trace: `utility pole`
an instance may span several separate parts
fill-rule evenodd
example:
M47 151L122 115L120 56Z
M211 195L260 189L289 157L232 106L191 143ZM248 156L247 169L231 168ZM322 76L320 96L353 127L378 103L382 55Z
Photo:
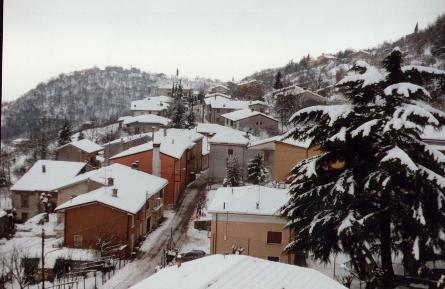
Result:
M148 197L148 193L147 191L145 197L144 212L144 221L146 229L146 234L148 234L149 230L147 222L147 203Z
M42 285L42 289L46 288L45 287L44 283L45 281L45 275L44 270L45 262L44 249L44 245L45 235L43 227L42 229L42 242L41 259L42 267L41 271Z

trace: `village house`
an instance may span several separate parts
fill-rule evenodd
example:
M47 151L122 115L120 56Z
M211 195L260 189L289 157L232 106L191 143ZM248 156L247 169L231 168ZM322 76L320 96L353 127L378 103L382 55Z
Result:
M276 134L278 131L278 120L268 115L258 111L249 108L247 109L238 110L228 113L221 115L225 120L225 125L238 130L244 131L248 131L254 134L258 135L262 131L266 131L270 135Z
M119 138L114 140L107 143L101 144L104 148L104 159L107 164L110 157L128 149L132 147L146 143L151 139L152 133L145 133L139 134L131 135Z
M63 214L64 234L64 245L73 248L92 248L110 252L114 247L128 255L132 252L137 243L141 241L142 237L159 225L163 217L163 191L167 184L167 180L118 164L114 164L96 171L88 173L88 178L100 183L106 182L106 185L74 197L57 207L56 211Z
M12 195L12 204L16 211L16 218L18 222L23 222L36 215L45 211L44 205L41 199L43 193L48 197L48 204L51 211L56 207L58 195L58 189L64 186L74 177L87 171L91 168L84 162L59 161L49 160L39 160L10 188Z
M205 98L209 98L214 97L212 98L218 97L222 97L227 99L231 99L232 97L231 95L217 92L213 93L209 93L205 95Z
M223 85L219 84L221 85L217 85L209 89L209 93L212 94L210 93L215 93L228 94L230 90L229 89L227 86Z
M291 264L297 264L293 254L285 254L284 249L291 239L290 229L284 227L287 220L279 216L278 211L288 201L289 197L287 190L260 186L243 186L239 187L224 187L218 188L208 210L212 217L211 224L211 254L232 254L239 253L244 255L257 257L268 260Z
M196 131L201 134L205 136L210 137L214 136L216 133L225 132L231 132L245 134L244 132L237 130L231 128L226 126L213 123L198 123L195 128Z
M206 110L206 116L207 120L211 123L216 123L224 126L224 120L221 115L223 114L237 110L244 109L248 108L248 101L232 100L227 98L219 95L214 95L213 97L209 97L205 98Z
M296 85L290 85L292 86L285 87L281 89L275 90L273 91L272 95L275 100L281 97L291 97L297 106L301 109L309 106L318 105L325 105L328 103L328 99L316 93L309 90L304 89Z
M187 289L225 289L248 288L275 289L279 288L284 289L347 289L339 283L316 270L292 265L268 261L253 257L242 255L226 255L218 254L208 256L182 264L178 261L176 266L169 266L161 270L144 280L129 288L132 289L146 289L150 288L163 289L171 289L184 288L184 284L187 284Z
M160 172L160 176L168 180L169 183L165 190L164 199L165 204L174 206L184 191L187 184L194 180L196 174L202 170L202 143L203 135L200 134L193 130L181 129L163 129L154 133L154 141L133 147L129 149L111 157L110 160L113 163L118 163L129 166L136 166L142 171L148 173L152 173L156 175Z
M122 116L120 117L119 117L117 121L118 125L118 128L121 129L123 128L123 122L127 119L133 117L131 116Z
M158 94L161 96L166 96L170 97L172 96L172 92L173 84L167 84L158 87ZM183 96L188 97L194 96L193 95L193 88L187 85L182 84Z
M167 127L171 120L165 117L153 114L143 114L145 115L140 115L125 119L123 123L127 132L130 134L138 134L145 133L153 131L153 129L157 130L160 128Z
M372 55L368 52L363 50L360 50L352 53L348 56L352 61L361 60L366 60L370 58L371 58Z
M83 140L74 141L61 146L56 149L56 160L63 161L81 162L85 162L94 167L100 167L100 162L96 158L99 152L103 150L103 147L90 140L86 139L81 139Z
M133 116L148 114L152 114L162 116L167 116L167 110L171 102L173 102L173 98L169 96L159 95L161 96L152 96L139 100L132 101L130 108Z
M289 138L285 135L281 135L257 141L251 142L248 148L249 152L248 155L251 156L257 154L262 155L266 166L271 174L272 180L283 182L287 181L287 179L293 167L299 162L312 156L320 154L320 150L313 148L309 148L310 141L299 141Z
M248 160L247 151L247 147L249 142L249 138L241 132L242 133L236 133L232 131L222 132L218 133L208 140L210 145L209 164L209 183L218 183L223 181L226 175L226 165L229 158L236 158L240 165L241 173L244 178L247 174L247 164Z

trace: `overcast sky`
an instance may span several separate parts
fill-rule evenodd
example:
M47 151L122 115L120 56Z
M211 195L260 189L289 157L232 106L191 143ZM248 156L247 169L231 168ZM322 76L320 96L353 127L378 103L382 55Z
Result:
M224 80L239 79L261 69L284 65L292 58L297 60L308 52L314 57L324 52L334 52L347 48L358 49L372 47L386 40L394 40L413 31L416 21L421 29L434 21L438 15L445 12L445 0L272 0L268 1L252 0L199 0L193 1L175 0L4 0L3 100L15 99L41 82L59 74L97 66L117 65L127 67L136 67L146 71L173 74L178 66L182 75L192 77L197 75Z

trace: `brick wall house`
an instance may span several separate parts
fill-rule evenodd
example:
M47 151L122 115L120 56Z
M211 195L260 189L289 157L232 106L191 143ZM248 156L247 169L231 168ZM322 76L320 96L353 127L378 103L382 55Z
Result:
M141 237L157 227L163 218L163 195L167 180L115 163L108 168L117 178L108 177L107 185L95 190L79 195L60 205L56 208L57 212L63 214L64 234L64 243L66 247L100 249L102 240L118 247L125 246L125 253L130 254ZM92 177L102 178L99 174Z

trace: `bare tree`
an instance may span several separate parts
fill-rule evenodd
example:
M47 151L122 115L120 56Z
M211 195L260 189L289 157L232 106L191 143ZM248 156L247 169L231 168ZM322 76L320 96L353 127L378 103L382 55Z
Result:
M10 253L5 255L1 259L0 266L2 267L0 273L4 274L5 276L9 276L11 282L19 284L20 289L24 289L28 284L30 279L29 273L25 265L25 262L30 259L30 255L29 255L28 251L14 247Z
M98 249L100 252L101 256L105 256L109 255L119 242L118 238L114 232L113 227L112 225L108 224L104 224L98 228L96 236L96 245Z

